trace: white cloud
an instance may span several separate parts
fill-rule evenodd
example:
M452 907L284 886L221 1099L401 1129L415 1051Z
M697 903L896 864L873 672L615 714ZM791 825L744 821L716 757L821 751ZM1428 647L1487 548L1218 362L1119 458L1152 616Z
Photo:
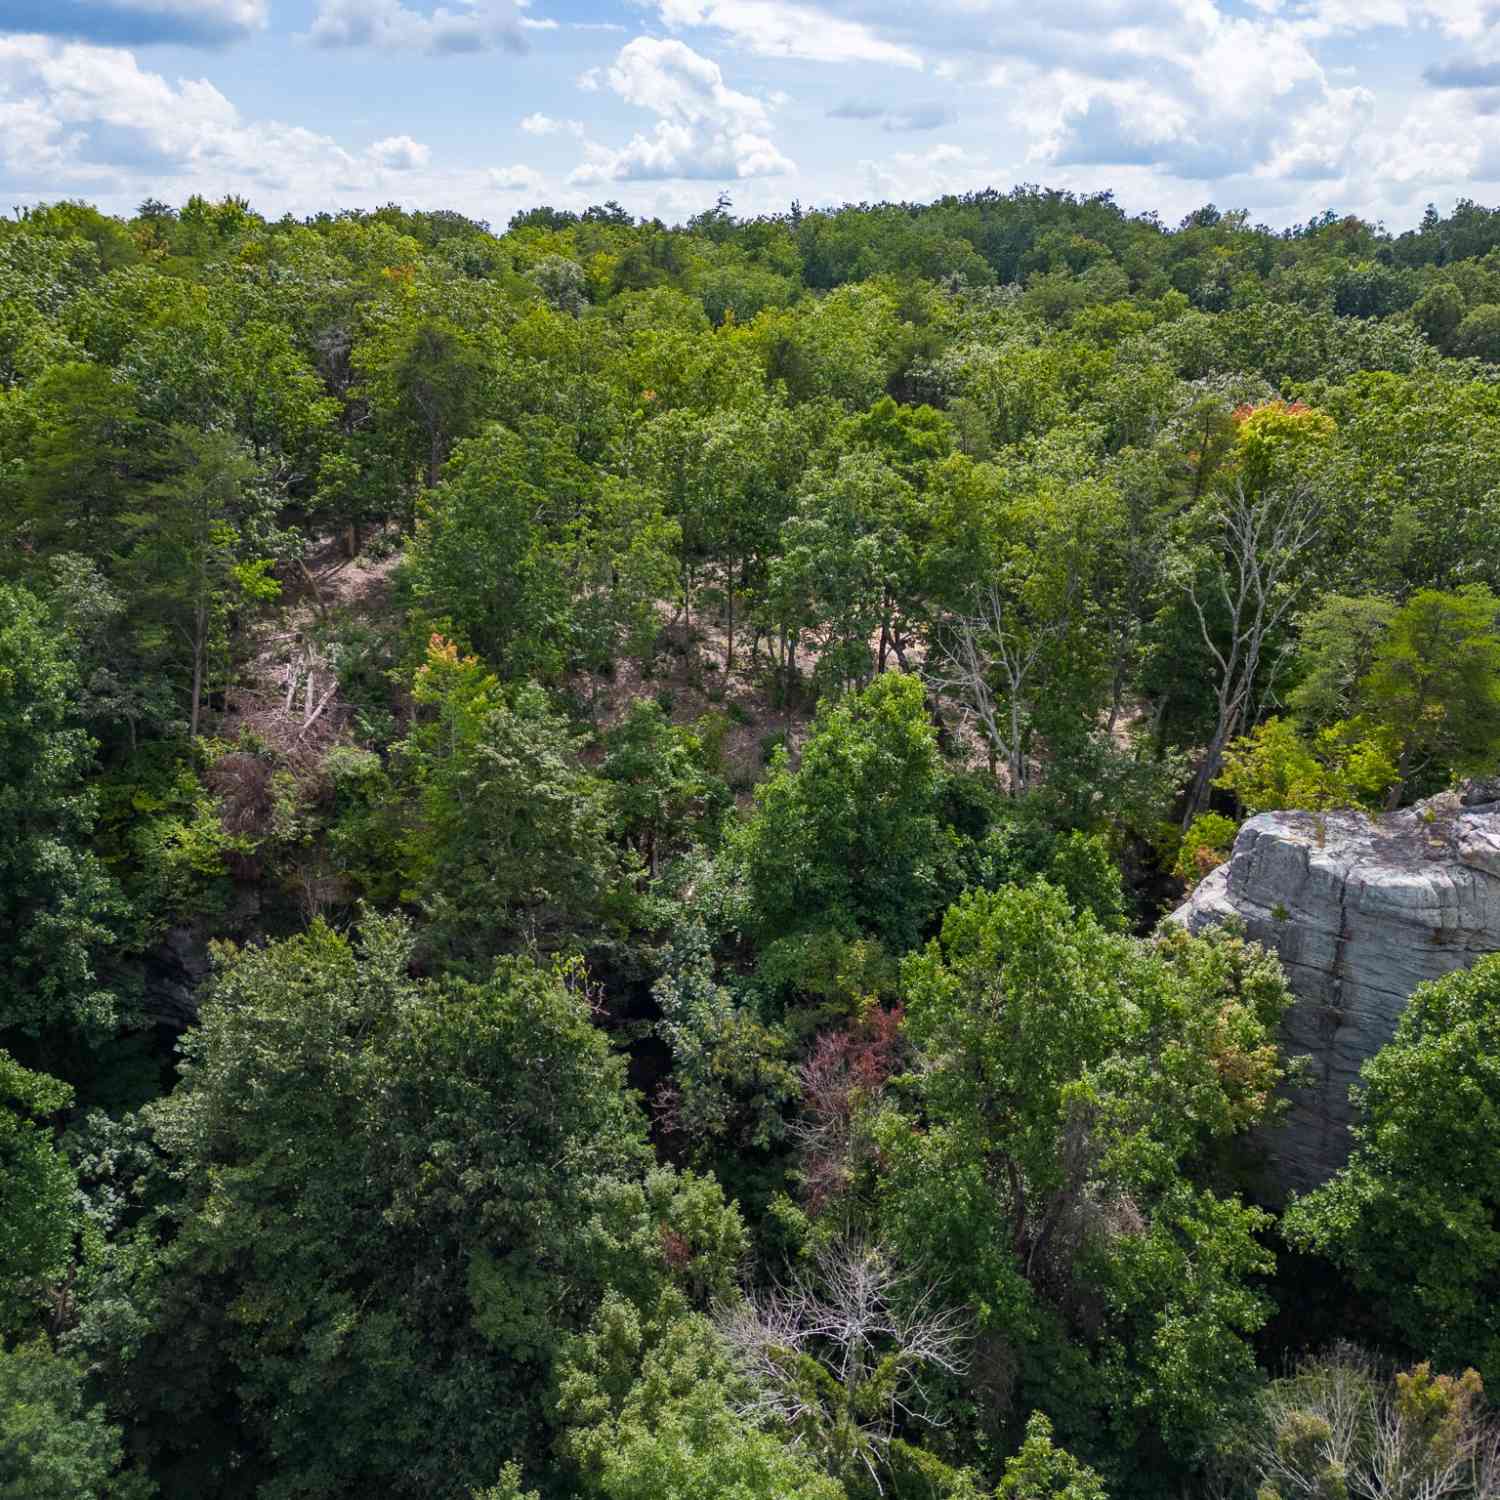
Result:
M0 38L0 182L16 201L81 195L116 211L128 211L146 195L180 202L194 192L213 198L237 192L269 214L416 200L420 207L454 207L477 217L497 217L540 189L544 179L529 167L433 169L430 148L404 133L379 140L363 151L347 148L328 135L273 120L248 120L215 85L203 79L169 79L141 67L130 51L30 37Z
M270 212L411 199L502 223L517 199L580 206L612 183L633 210L671 217L700 211L726 185L743 213L864 196L911 199L1028 179L1087 192L1110 187L1133 209L1160 207L1167 218L1210 199L1285 223L1331 206L1410 223L1427 200L1500 196L1500 0L1078 0L1051 6L1020 0L631 0L657 35L610 39L615 21L571 21L582 8L537 0L305 0L309 37L328 47L383 47L411 57L515 48L554 28L573 48L546 59L508 114L500 96L498 144L477 129L462 167L445 166L423 143L424 115L402 115L372 147L241 110L212 81L148 71L149 56L98 42L228 42L264 27L272 0L0 0L0 194L0 203L72 194L128 208L141 197L241 192ZM642 112L616 133L553 113L568 75L608 99L589 101L591 122ZM547 158L569 134L584 143L569 181L545 180L526 158ZM755 68L752 88L735 69Z
M662 22L670 28L708 27L728 34L734 41L759 55L835 63L866 62L920 69L922 58L913 47L882 39L862 21L839 18L811 5L788 3L784 0L654 0Z
M1269 155L1255 169L1258 176L1294 181L1325 182L1341 179L1360 169L1361 146L1375 113L1375 96L1361 87L1328 90L1320 101L1296 115L1289 123L1289 128L1273 143Z
M679 178L722 179L778 175L795 169L769 138L769 114L764 102L726 86L719 65L676 40L663 40L642 36L624 46L605 74L579 86L595 90L605 81L623 101L661 116L651 135L638 133L620 149L585 141L585 159L570 176L572 182L643 181Z
M737 125L762 127L768 122L764 104L752 97L727 88L719 64L677 41L640 37L623 47L606 74L611 88L627 102L665 116L689 120L726 119Z
M1087 190L1133 190L1137 207L1247 202L1258 211L1301 218L1330 204L1396 217L1413 192L1438 200L1474 191L1500 168L1500 4L1495 0L1076 0L1065 6L1010 0L811 0L799 13L860 26L875 41L911 51L948 89L937 106L892 83L827 112L880 129L942 128L972 153L965 163L910 152L860 163L859 172L875 194L922 198L982 183L982 166L996 186L1024 178ZM670 24L720 28L748 50L759 50L744 0L643 0ZM1436 89L1404 88L1388 64L1398 58L1414 73L1445 42L1462 44L1426 75ZM990 104L970 108L964 92L988 86ZM1360 37L1362 66L1343 71L1354 36ZM957 132L954 123L982 118L986 128ZM827 173L833 194L847 194L835 172ZM1343 51L1325 58L1322 49L1337 38Z
M896 71L873 87L867 75L787 74L787 118L815 130L816 111L882 131L930 129L967 150L963 161L910 152L881 157L867 149L857 169L868 192L910 198L1020 180L1133 194L1136 208L1194 206L1210 198L1281 218L1301 218L1332 205L1403 220L1413 193L1440 201L1478 192L1500 172L1500 0L1078 0L1049 6L1026 0L663 0L635 0L696 45L698 35L759 55L849 63L904 62L944 84L917 94ZM579 175L653 176L675 152L666 116L655 135L618 154L594 148ZM816 169L794 185L803 200L838 201L850 194L848 166L808 145ZM1402 81L1399 65L1414 76L1425 62L1431 89Z
M367 155L371 161L380 166L399 171L416 170L427 166L430 159L430 148L406 135L399 135L377 141L368 148Z
M316 45L329 48L371 47L437 55L480 52L501 48L513 51L525 51L523 27L527 22L514 0L458 0L457 10L440 4L428 12L411 8L396 0L320 0L308 37Z
M496 188L506 191L518 191L528 193L533 193L541 189L544 180L539 172L526 165L514 165L490 169L488 177Z
M1399 129L1369 131L1356 152L1348 186L1356 203L1378 197L1412 220L1425 202L1471 193L1473 182L1500 180L1500 122L1482 117L1473 108L1471 99L1459 94L1426 95L1402 112Z
M574 119L556 119L538 111L521 118L519 128L526 134L537 136L546 136L556 134L564 131L580 139L585 135L585 127L582 121Z
M990 64L990 82L1007 96L1012 123L1030 142L1027 158L1038 175L1140 168L1193 183L1280 179L1330 183L1352 171L1373 118L1374 95L1359 86L1335 86L1316 54L1313 41L1299 21L1270 14L1277 0L1263 0L1260 15L1232 15L1207 0L1145 0L1135 6L1096 0L1097 20L1113 19L1086 45L1067 47L1062 36L1033 35L1034 55L1016 54Z
M1301 21L1312 34L1355 33L1381 29L1412 29L1429 26L1452 40L1477 41L1495 24L1493 0L1278 0L1261 7Z
M951 193L958 193L992 185L996 171L985 157L952 143L940 143L923 152L897 152L885 161L861 160L857 169L860 177L875 197L895 201L919 201Z
M5 0L0 9L0 33L45 35L99 44L142 45L161 43L214 46L237 40L267 26L268 0Z
M560 29L560 23L554 19L533 17L523 13L519 18L519 26L525 30L552 31ZM528 11L535 0L515 0L515 4L523 12Z

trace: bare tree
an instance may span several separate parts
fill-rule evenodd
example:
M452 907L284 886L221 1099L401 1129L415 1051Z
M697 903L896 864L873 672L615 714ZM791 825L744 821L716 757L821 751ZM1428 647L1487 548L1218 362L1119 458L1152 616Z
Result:
M1460 1377L1434 1376L1426 1363L1390 1379L1369 1355L1346 1343L1317 1359L1305 1360L1290 1377L1270 1383L1261 1394L1256 1422L1248 1433L1243 1458L1225 1492L1276 1496L1281 1500L1321 1500L1336 1495L1359 1500L1496 1500L1500 1495L1500 1428L1484 1419L1482 1382L1472 1369Z
M1004 764L1008 791L1015 795L1026 791L1029 775L1026 734L1030 721L1030 702L1041 666L1071 626L1070 604L1079 584L1076 575L1069 574L1062 604L1049 619L1029 627L1021 612L995 584L982 591L977 608L970 614L953 616L933 632L922 672L929 690L958 704L965 723L977 724L989 748L992 767L998 762Z
M1183 820L1184 829L1204 809L1228 744L1240 727L1263 667L1267 642L1301 597L1309 582L1305 556L1320 538L1323 503L1314 489L1300 485L1284 490L1265 490L1249 496L1240 483L1217 504L1213 519L1213 555L1208 569L1190 571L1185 586L1204 642L1215 664L1216 724L1190 792Z
M803 1275L766 1293L751 1293L719 1312L717 1323L750 1392L739 1405L746 1419L783 1425L796 1445L812 1448L836 1478L862 1470L882 1494L881 1474L891 1442L906 1421L930 1421L922 1379L931 1369L957 1375L966 1370L971 1337L968 1313L941 1303L939 1290L895 1269L883 1251L855 1239L835 1242L819 1254L816 1276Z

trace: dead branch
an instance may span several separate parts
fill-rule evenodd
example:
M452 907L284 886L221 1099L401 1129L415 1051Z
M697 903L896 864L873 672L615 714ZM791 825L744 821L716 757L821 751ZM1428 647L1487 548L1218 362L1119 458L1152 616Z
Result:
M904 1420L932 1421L921 1379L930 1369L958 1375L966 1369L973 1335L968 1311L943 1303L940 1286L919 1284L912 1274L896 1270L886 1253L855 1238L832 1243L819 1254L816 1273L804 1273L766 1293L750 1293L718 1313L717 1326L747 1386L739 1410L748 1420L782 1424L799 1444L854 1424L860 1432L859 1462L880 1490L879 1464ZM806 1361L811 1360L835 1380L840 1393L831 1412L825 1383L807 1378Z

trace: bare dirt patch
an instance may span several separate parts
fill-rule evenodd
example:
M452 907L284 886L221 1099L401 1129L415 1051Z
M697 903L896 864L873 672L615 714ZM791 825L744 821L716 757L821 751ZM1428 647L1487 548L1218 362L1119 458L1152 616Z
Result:
M662 629L649 670L636 659L621 660L610 678L579 674L568 685L578 700L591 705L593 717L602 732L619 724L635 700L656 698L673 723L689 727L715 711L723 716L723 774L742 805L748 804L754 783L764 776L773 740L784 741L794 761L813 719L816 705L812 694L805 686L786 704L774 663L765 649L751 650L748 638L737 638L735 668L725 671L726 645L723 626L709 619L695 618L691 630L665 606L661 607Z
M330 649L334 628L341 619L373 618L388 609L391 581L402 554L394 547L388 556L345 558L338 537L323 538L308 557L283 579L284 610L256 627L254 650L228 693L219 731L223 739L238 740L246 729L299 776L313 773L330 746L347 737L353 716L351 707L340 695L338 670Z

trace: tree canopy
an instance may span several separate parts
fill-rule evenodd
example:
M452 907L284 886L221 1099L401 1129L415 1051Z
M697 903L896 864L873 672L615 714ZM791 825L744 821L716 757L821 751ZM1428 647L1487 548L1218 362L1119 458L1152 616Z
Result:
M1022 187L739 216L726 195L677 225L606 204L529 209L506 226L396 206L267 220L246 200L34 205L0 222L0 1496L99 1497L864 1500L1249 1500L1494 1494L1483 1380L1496 1377L1491 960L1417 994L1363 1079L1356 1150L1332 1182L1288 1206L1278 1197L1273 1122L1304 1071L1282 1046L1288 975L1234 931L1194 937L1158 922L1260 811L1407 808L1500 768L1500 213L1465 200L1403 232L1330 213L1278 230L1209 204L1172 223L1095 194Z

